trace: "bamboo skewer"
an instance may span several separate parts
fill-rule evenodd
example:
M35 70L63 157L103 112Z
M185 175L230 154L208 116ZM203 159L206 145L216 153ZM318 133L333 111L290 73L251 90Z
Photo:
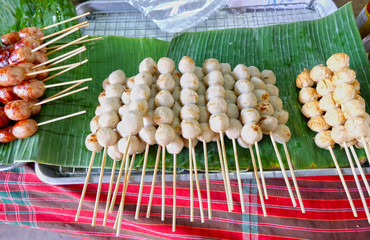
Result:
M38 40L42 41L50 38L61 34L69 31L77 27L77 28L81 28L85 26L83 25L88 25L88 21L83 21L85 22L82 22L67 28L61 30L50 34L42 37Z
M69 85L77 83L83 83L88 81L92 81L92 78L87 78L85 79L76 80L65 82L64 82L53 84L46 85L45 88L50 88L62 86Z
M142 172L142 174L140 183L140 187L139 192L137 204L135 216L135 219L137 219L139 218L142 195L144 185L144 181L146 168L148 158L149 148L150 145L148 144L146 144L146 146L143 165Z
M85 51L86 51L86 47L83 46L81 50L76 51L73 53L57 61L56 61L53 63L47 66L47 67L51 67L56 65L62 62L75 56Z
M263 214L265 216L267 216L264 200L262 191L260 183L257 169L256 165L255 158L253 150L252 145L249 145L250 154L251 154L252 163L256 180L258 191L262 208Z
M205 164L206 182L207 198L208 214L208 218L211 219L212 219L212 209L211 204L210 189L209 176L208 161L207 150L207 146L205 141L203 141L203 146L204 158Z
M164 221L165 219L165 162L166 150L165 146L163 146L162 155L162 177L161 175L162 182L162 194L161 211L161 221Z
M62 120L76 116L83 114L87 113L86 112L86 110L85 110L78 112L67 115L52 119L39 123L38 122L38 126L46 125L47 124L58 121Z
M230 205L231 210L234 210L232 194L230 179L228 167L228 164L226 154L225 146L224 141L223 133L222 131L218 134L220 134L221 144L222 151L224 164L224 168L226 181L228 190L227 194L229 195L229 199Z
M89 166L88 170L84 184L84 186L81 195L78 208L76 213L75 220L76 221L78 221L80 214L80 212L82 208L83 203L87 188L91 172L94 161L95 156L96 152L94 151L93 150L91 157Z
M32 105L31 104L31 108L33 106L38 106L55 100L71 95L88 89L88 86L81 88L74 91L69 92L55 97L53 98L47 99Z
M222 152L221 147L219 140L215 141L217 142L218 154L219 152L220 165L223 178L224 185L226 197L229 212L231 212L231 208L229 198L228 190L225 178L225 172L223 162Z
M262 187L264 192L265 199L268 199L268 196L267 189L264 176L263 167L260 155L258 143L256 142L255 141L255 146L257 157L258 164L260 172L261 179L262 183Z
M159 161L161 151L161 147L162 146L158 145L157 153L156 157L155 166L153 174L153 178L151 188L149 200L147 210L146 218L148 218L150 217L150 213L152 204L153 196L155 185L155 181L157 173Z
M81 37L70 42L66 44L64 44L60 46L55 48L56 49L47 53L46 52L46 56L48 56L56 52L65 48L85 39L90 36L88 35L84 35L86 36Z
M92 222L92 226L95 226L97 215L98 208L99 204L101 190L102 184L102 180L104 175L104 171L106 159L107 151L107 147L104 147L103 158L101 166L101 170L99 180L98 186L95 203L93 217Z
M88 62L88 59L84 59L86 60L79 62L81 63L76 63L71 66L70 67L63 70L57 73L42 80L44 82L45 82L54 78L63 74L64 73L69 71Z
M98 37L96 38L92 38L85 40L78 41L71 43L73 42L71 42L67 44L63 44L51 47L47 47L46 50L50 50L59 48L60 47L64 47L62 46L69 45L65 47L67 47L73 45L77 45L88 42L99 40L103 39L103 37Z
M286 174L285 168L282 161L280 154L273 136L271 130L270 132L270 136L272 144L279 162L284 179L290 196L293 206L296 207L297 205L296 200L295 200L293 192L291 188L289 180Z
M333 148L329 146L328 149L332 157L332 159L334 163L341 181L346 194L348 199L353 213L355 217L359 217L358 216L356 209L354 205L350 194L346 183L344 179L343 175L340 168L335 155L332 149Z
M350 167L355 180L356 185L358 189L361 200L364 207L365 213L368 220L369 225L370 223L370 215L369 210L367 205L366 200L363 193L361 185L359 180L355 169L354 166L351 155L350 154L349 149L346 142L343 143L344 146L348 161L349 161Z
M69 90L73 89L78 86L84 83L86 81L80 81L82 82L77 82L77 83L59 92L49 97L44 99L45 100L51 99L55 97L59 96L64 93L69 91Z
M368 145L366 142L364 137L362 135L361 140L364 147L367 158L368 159L370 159L370 154L369 150Z
M71 30L51 40L31 50L33 51L30 52L35 52L51 44L52 43L57 41L75 32L79 30L79 27L76 27Z
M89 12L73 17L60 22L47 26L41 29L41 31L43 31L47 29L49 29L56 26L69 22L82 17L86 16L90 14L90 12Z
M294 170L292 164L292 163L288 149L286 143L283 143L284 150L287 160L289 168L293 182L296 192L297 196L301 209L302 213L305 213L305 210L302 199L297 182L295 176Z
M242 213L245 213L244 198L241 179L239 164L237 150L236 142L234 138L233 137L232 141L234 153L236 169L237 173L238 184L240 199L240 201Z
M25 76L33 76L43 73L59 70L68 68L78 64L80 63L74 63L72 64L71 64L60 66L59 67L49 68L33 72L27 73L26 72Z
M350 151L351 149L352 154L354 157L356 164L361 176L367 190L369 197L370 195L370 187L365 175L362 168L361 163L360 163L357 155L355 150L353 146L350 146Z
M32 67L32 69L35 69L41 66L46 65L53 62L58 60L64 57L69 56L69 55L74 53L83 49L86 49L86 47L82 46L84 47L81 47L66 53L49 60L39 64Z
M199 182L197 166L196 159L195 151L193 147L191 149L193 157L194 173L196 184L196 185L198 196L199 205L201 218L201 223L204 223L204 218L203 203L201 195L200 185Z
M176 179L177 155L175 154L173 154L173 208L172 225L172 232L175 232L176 228Z
M112 170L110 181L108 192L105 211L104 217L103 224L104 227L106 225L109 209L109 205L110 201L112 188L114 181L115 171L117 160L115 157L114 160Z
M194 194L193 177L193 173L192 158L192 154L191 150L192 142L190 138L189 140L189 165L190 183L190 222L193 222L194 220Z

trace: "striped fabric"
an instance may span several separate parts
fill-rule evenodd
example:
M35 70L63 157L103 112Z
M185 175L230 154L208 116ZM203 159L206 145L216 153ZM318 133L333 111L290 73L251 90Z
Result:
M367 221L363 207L352 176L346 176L346 180L358 212L358 218L354 218L338 176L326 176L324 177L306 177L298 178L298 182L305 207L307 212L302 214L299 207L293 208L283 179L266 179L269 197L265 202L268 216L263 218L256 185L254 180L243 180L244 199L246 206L245 214L241 213L237 182L232 180L232 186L234 205L235 210L230 213L227 209L226 200L222 181L211 181L211 190L213 216L212 220L206 219L205 223L201 225L196 191L195 195L195 220L191 224L190 219L189 182L177 182L177 228L174 234L171 229L172 217L172 183L167 183L166 194L166 219L164 223L160 219L161 190L159 181L155 190L150 220L145 217L150 189L150 183L145 184L139 221L134 219L139 184L129 184L126 200L121 236L132 239L197 239L201 238L212 239L348 239L358 240L370 238L370 225ZM110 214L108 220L107 227L101 226L105 207L105 201L100 203L96 227L91 227L91 223L97 184L89 184L79 222L73 221L83 185L55 186L46 184L38 180L31 164L24 167L5 172L0 172L0 195L1 199L0 208L0 222L53 231L88 239L106 239L115 238L115 232L112 228L115 218L115 214ZM201 182L202 195L205 215L207 218L207 206L205 186L205 182ZM108 184L103 184L101 199L106 199L107 195ZM363 191L370 206L370 199L364 187ZM120 197L118 197L114 213L117 211Z

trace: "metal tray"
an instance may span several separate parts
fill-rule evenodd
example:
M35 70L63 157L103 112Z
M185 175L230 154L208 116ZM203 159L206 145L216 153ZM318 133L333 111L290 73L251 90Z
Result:
M307 2L297 3L277 5L241 7L235 8L224 8L211 15L208 19L194 27L187 30L189 32L244 27L256 27L300 21L317 19L328 15L333 9L333 1L328 1L314 0L306 1ZM158 26L132 6L126 2L113 0L114 1L88 1L76 6L77 14L82 14L86 12L92 12L88 19L90 26L83 29L82 33L92 35L98 34L105 35L112 35L130 37L154 37L163 40L170 41L175 35L159 30ZM51 184L80 184L84 183L87 169L83 168L70 168L46 165L35 163L35 169L38 176L42 181ZM338 175L335 169L308 169L308 170L295 170L296 176ZM265 178L275 178L282 177L282 172L278 170L264 171ZM93 169L91 173L90 182L98 182L100 169ZM187 171L178 174L177 180L189 180L189 175ZM133 171L132 181L139 182L141 171ZM110 178L111 170L106 170L104 175L103 182L109 182ZM241 172L242 178L253 178L253 172ZM211 179L222 179L222 174L218 173L213 173L209 175ZM152 181L152 175L150 171L147 171L145 181ZM342 174L352 174L350 168L344 168ZM166 180L172 182L172 175L167 173ZM236 174L231 173L230 177L236 180ZM370 173L370 168L364 168L365 173ZM200 179L205 179L205 174L199 174ZM80 19L81 22L86 19ZM290 176L289 171L286 172Z

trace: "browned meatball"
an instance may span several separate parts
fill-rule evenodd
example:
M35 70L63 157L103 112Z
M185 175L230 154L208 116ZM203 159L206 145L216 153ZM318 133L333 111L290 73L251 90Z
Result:
M11 101L18 100L20 99L17 94L13 91L13 87L9 86L10 87L0 87L0 102L3 103L7 103Z
M21 98L26 100L31 99L35 99L39 98L44 95L45 89L45 85L42 81L35 79L31 79L33 80L25 80L19 84L15 86L14 87L14 92Z
M38 125L36 121L32 119L26 119L24 120L18 121L13 127L12 132L15 137L20 139L24 139L30 137L36 133L38 129Z
M32 112L30 103L24 100L14 100L16 101L12 101L6 104L4 108L4 111L8 118L15 121L23 120L28 118L31 116Z
M21 39L18 32L10 32L12 33L8 33L1 36L1 42L5 45L10 45L15 44L19 41L21 40Z
M7 143L15 140L17 138L13 135L12 130L13 126L7 126L9 127L1 128L0 131L0 142L3 143Z
M24 73L25 75L24 69L20 67L16 66L5 66L7 67L0 68L0 86L13 86L18 84L22 82L25 78Z
M6 115L4 111L4 107L0 107L0 127L3 127L8 125L10 121L10 120Z
M40 51L36 51L35 54L36 58L35 59L35 63L40 64L45 62L49 60L49 58L45 55L46 54Z
M41 30L40 28L36 27L26 27L28 28L24 28L19 31L19 36L22 38L24 38L28 36L34 36L38 39L42 38L44 35L44 34Z
M21 63L29 62L32 63L35 61L36 57L35 53L33 53L31 48L27 47L21 47L19 48L14 50L10 56L8 62L13 65L17 65Z

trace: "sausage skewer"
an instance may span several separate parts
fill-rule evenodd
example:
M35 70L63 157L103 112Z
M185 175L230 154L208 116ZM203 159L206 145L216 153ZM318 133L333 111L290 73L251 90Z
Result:
M358 169L361 175L363 181L367 190L369 197L370 195L370 187L363 170L360 162L357 155L355 150L353 146L351 146L349 147L352 153L352 155L353 155Z
M160 157L161 153L161 145L158 145L157 151L155 164L153 173L153 177L150 194L149 197L149 202L148 202L146 218L150 218L150 214L151 210L153 197L155 185L155 181L157 174L159 162Z
M74 20L77 19L78 19L85 16L90 15L90 12L89 12L73 17L60 22L50 25L40 29L41 31L45 31L44 30L52 28L60 25Z
M85 22L82 22L67 28L61 30L50 34L42 37L38 40L41 41L42 41L47 39L61 34L67 32L76 27L81 28L89 26L89 23L87 21L83 21Z
M103 39L103 37L99 37L95 38L91 38L86 40L80 40L72 43L70 42L71 44L68 43L68 44L57 45L52 47L46 47L46 50L50 50L65 46L67 47L72 45L76 45L88 42L99 40ZM69 46L66 46L67 45Z
M32 67L32 69L38 68L38 67L50 64L48 67L55 65L60 62L65 60L69 58L64 59L65 57L72 56L70 57L77 55L74 53L80 53L86 50L86 47L84 46L82 47L81 47L66 53L49 60L39 64ZM56 61L60 59L63 59L57 62ZM73 54L75 55L72 55ZM51 64L52 63L54 64Z
M78 63L72 64L71 63L70 67L66 68L63 70L57 73L42 80L44 82L45 82L54 78L63 74L64 73L69 71L84 64L88 62L88 59L86 59Z

